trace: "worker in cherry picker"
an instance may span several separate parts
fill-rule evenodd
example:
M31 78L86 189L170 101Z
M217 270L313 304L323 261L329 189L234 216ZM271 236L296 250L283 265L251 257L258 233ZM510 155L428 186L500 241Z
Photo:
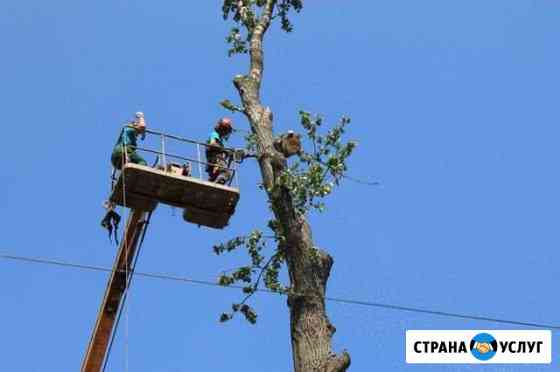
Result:
M209 177L209 181L222 184L226 184L230 179L232 175L229 169L229 159L231 154L224 150L227 141L233 130L233 123L231 119L224 117L219 120L216 125L207 142L206 153L207 164L206 169Z
M122 129L117 142L113 150L111 158L111 162L114 168L121 170L124 162L130 162L142 165L147 165L146 161L136 152L137 140L140 135L142 139L145 135L146 125L143 112L136 112L135 119ZM115 211L115 205L109 201L105 201L104 206L106 213L101 222L101 226L108 230L109 238L114 234L115 241L118 245L118 229L121 218Z
M138 137L145 138L146 123L142 112L137 112L135 115L135 119L128 125L122 129L121 133L112 153L111 160L112 163L115 168L120 170L124 162L129 162L141 165L147 165L147 163L136 151Z

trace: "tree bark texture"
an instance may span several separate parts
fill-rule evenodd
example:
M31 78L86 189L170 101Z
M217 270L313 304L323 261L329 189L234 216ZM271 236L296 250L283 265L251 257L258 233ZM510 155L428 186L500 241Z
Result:
M291 334L294 365L295 372L344 372L350 366L350 356L346 351L339 355L332 352L331 339L336 329L330 322L326 314L325 299L326 287L333 261L330 255L314 246L311 229L305 218L298 215L293 205L291 196L288 190L282 187L273 187L287 163L285 157L274 148L273 117L271 109L262 105L260 99L260 90L264 66L263 39L268 28L277 0L268 0L251 36L250 45L250 69L248 75L239 75L234 78L234 84L240 95L244 112L250 123L252 131L255 135L259 153L258 159L264 186L267 191L274 215L281 225L286 241L282 248L285 253L291 284L291 294L287 297L290 311Z

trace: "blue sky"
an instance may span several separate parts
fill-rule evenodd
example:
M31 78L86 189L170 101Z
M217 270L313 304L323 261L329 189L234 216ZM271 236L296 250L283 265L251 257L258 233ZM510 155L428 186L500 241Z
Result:
M302 13L294 18L295 33L286 35L273 26L266 41L266 69L262 100L274 110L276 131L298 129L297 111L301 109L323 114L329 123L346 114L353 119L348 135L360 144L350 163L350 175L382 182L376 189L347 181L329 201L327 214L311 217L316 244L330 251L336 260L327 292L331 296L559 325L557 288L560 284L558 222L560 217L558 124L560 7L549 1L356 1L308 0ZM221 20L220 1L67 1L3 0L0 16L0 99L2 110L2 157L5 161L0 177L2 253L49 258L110 267L116 251L98 225L109 184L109 155L121 123L138 110L144 111L150 126L175 134L204 139L216 118L224 114L217 102L225 98L237 100L231 77L246 70L245 58L227 59L225 37L229 25ZM217 323L218 315L241 297L238 291L136 278L111 356L109 370L124 370L127 358L130 371L196 371L205 370L284 371L292 369L286 299L262 294L253 302L261 317L255 327L238 318L224 325ZM106 284L106 274L64 268L0 261L2 286L0 301L2 369L14 371L73 371L79 368ZM244 256L215 257L211 245L263 225L268 215L264 195L255 187L260 178L255 164L248 161L241 170L241 200L228 230L215 231L184 224L179 212L163 206L156 210L137 270L212 280L224 269L236 266ZM337 329L334 346L352 352L352 371L479 371L477 366L413 366L404 364L405 329L516 329L521 327L330 303L327 310ZM560 368L556 347L551 366L485 366L484 371L551 371ZM248 129L243 117L234 115L237 127ZM239 136L231 144L243 145ZM555 331L552 345L560 341Z

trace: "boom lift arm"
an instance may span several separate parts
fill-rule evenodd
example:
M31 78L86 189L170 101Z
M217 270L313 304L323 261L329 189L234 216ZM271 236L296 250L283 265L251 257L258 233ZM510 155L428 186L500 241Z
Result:
M161 155L161 167L154 168L130 162L125 162L117 179L113 180L112 191L108 201L113 204L122 206L131 210L113 267L98 314L97 319L81 368L81 372L99 372L103 369L115 330L116 323L132 277L138 249L146 230L149 217L159 203L184 209L183 217L188 223L219 229L225 228L234 212L240 196L239 188L209 182L203 178L202 165L210 165L200 160L200 148L208 145L203 143L159 132L145 130L149 134L156 135L161 138L161 151L137 148L136 149ZM198 160L166 153L165 146L166 138L197 145ZM190 168L190 162L196 162L200 165L198 178L191 176L190 172L177 174L166 160L168 157L187 161ZM232 153L230 158L239 164L246 157L256 156L242 150L226 149Z
M112 271L98 315L95 327L89 343L88 348L83 361L81 371L84 372L100 372L107 356L108 347L114 331L115 321L126 290L132 274L131 270L143 231L147 228L147 212L138 210L132 210L128 220Z

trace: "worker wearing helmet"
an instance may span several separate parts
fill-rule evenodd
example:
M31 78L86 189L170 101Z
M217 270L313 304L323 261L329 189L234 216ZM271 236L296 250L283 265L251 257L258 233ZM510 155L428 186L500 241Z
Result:
M133 121L122 130L118 140L113 150L111 160L112 163L115 168L121 170L123 163L129 162L141 165L147 165L146 161L137 153L136 149L138 136L145 137L146 124L143 112L137 112Z
M231 119L227 118L223 118L218 121L208 140L208 145L206 149L206 155L207 163L206 170L209 177L209 181L224 184L231 178L231 173L228 168L229 168L228 160L229 156L227 152L223 150L225 143L229 138L233 130L233 123Z

